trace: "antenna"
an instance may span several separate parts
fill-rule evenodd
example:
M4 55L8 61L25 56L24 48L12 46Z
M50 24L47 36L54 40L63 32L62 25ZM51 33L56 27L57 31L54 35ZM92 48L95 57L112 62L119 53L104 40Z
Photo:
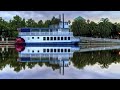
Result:
M61 73L61 65L60 67L60 75Z
M64 13L63 15L63 29L64 27Z
M63 61L63 76L64 74L64 59Z

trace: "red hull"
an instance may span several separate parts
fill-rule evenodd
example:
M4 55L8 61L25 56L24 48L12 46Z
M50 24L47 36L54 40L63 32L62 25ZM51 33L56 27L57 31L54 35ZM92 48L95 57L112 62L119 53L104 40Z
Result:
M22 38L18 37L17 39L16 37L16 43L15 47L17 52L20 52L24 50L25 48L25 44L24 46L25 40Z
M25 40L22 38L18 37L17 39L16 37L16 44L21 44L25 43Z

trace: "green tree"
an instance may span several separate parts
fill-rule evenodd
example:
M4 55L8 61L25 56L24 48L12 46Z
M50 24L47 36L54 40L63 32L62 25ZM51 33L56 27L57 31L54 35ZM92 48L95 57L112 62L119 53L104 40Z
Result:
M51 25L51 20L46 20L44 24L44 27L47 28Z
M99 36L99 31L97 23L96 23L92 21L91 21L89 25L89 31L91 35L92 36L96 37Z
M26 22L26 26L29 27L33 27L33 28L37 27L37 23L32 19L28 19Z
M38 23L38 27L41 28L44 26L44 25L42 20L39 20Z
M23 19L19 16L17 15L13 17L13 20L10 20L9 23L9 28L11 31L10 30L11 34L12 35L14 36L12 37L17 37L18 35L17 27L18 28L25 27L26 26L25 23L25 19Z
M71 29L73 32L74 36L85 36L88 32L87 24L85 20L81 19L77 19L79 20L74 20L72 24Z
M112 25L112 23L108 21L110 20L107 18L102 18L100 23L98 25L98 29L101 37L110 37L111 32L113 28Z
M52 20L51 18L51 23L52 25L59 24L60 20L61 19L56 18L53 16Z

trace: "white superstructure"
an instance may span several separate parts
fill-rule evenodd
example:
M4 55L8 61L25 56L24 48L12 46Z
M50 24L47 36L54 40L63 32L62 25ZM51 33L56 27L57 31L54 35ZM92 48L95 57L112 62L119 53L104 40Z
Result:
M68 22L64 22L64 20L62 21L60 21L59 25L53 26L48 27L50 28L18 28L19 34L19 36L18 37L23 39L25 42L25 43L30 44L75 44L79 42L80 41L79 38L75 38L73 35L73 32L70 32L69 25L69 23Z

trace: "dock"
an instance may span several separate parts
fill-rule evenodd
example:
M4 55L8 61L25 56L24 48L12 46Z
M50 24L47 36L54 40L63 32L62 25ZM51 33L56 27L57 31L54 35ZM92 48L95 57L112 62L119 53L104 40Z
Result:
M78 37L75 37L80 39L79 45L120 45L120 39L114 39L102 38L98 38L86 37L82 37L76 36ZM14 45L15 43L14 39L13 41L0 41L0 45Z
M0 41L0 45L14 45L15 43L15 41Z
M99 38L87 37L85 37L77 36L75 37L80 39L80 42L94 42L97 43L95 42L102 43L120 43L120 39L115 39L103 38Z

